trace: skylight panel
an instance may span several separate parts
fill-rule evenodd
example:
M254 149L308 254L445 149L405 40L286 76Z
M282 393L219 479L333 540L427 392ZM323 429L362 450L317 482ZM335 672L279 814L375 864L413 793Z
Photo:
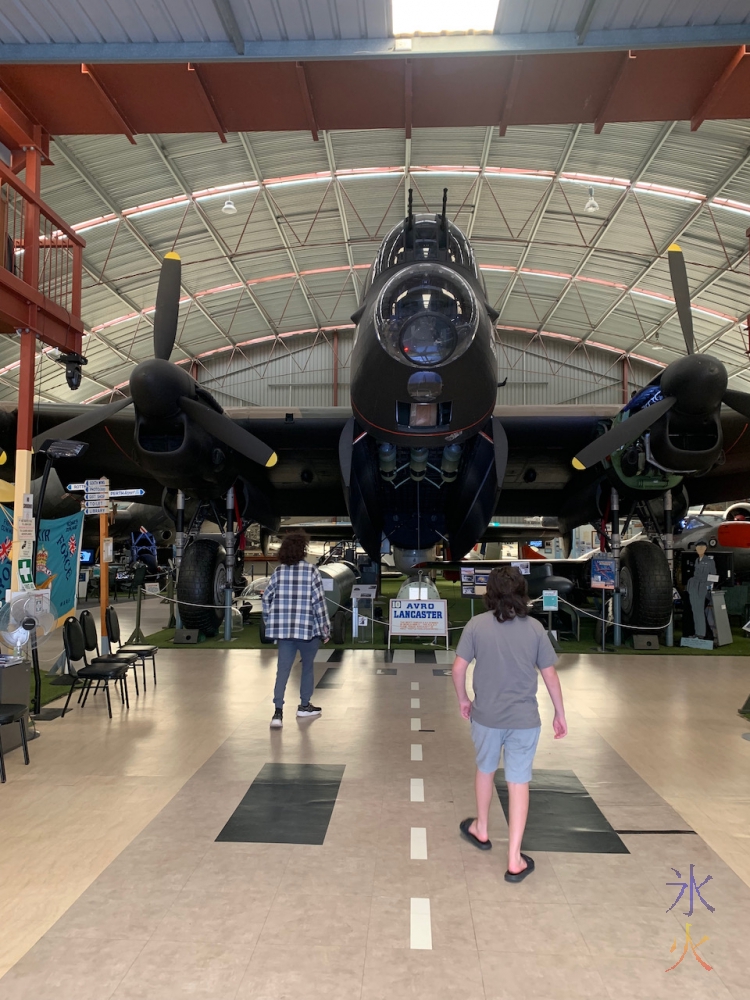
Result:
M500 0L391 0L393 32L395 36L408 36L418 34L462 33L477 32L493 32Z

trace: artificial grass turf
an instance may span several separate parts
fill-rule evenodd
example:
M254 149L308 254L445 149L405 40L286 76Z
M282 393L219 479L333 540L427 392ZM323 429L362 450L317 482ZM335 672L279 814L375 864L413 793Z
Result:
M52 676L42 669L41 674L41 706L43 707L53 701L61 697L67 697L68 689L68 685L55 685L51 684ZM31 678L31 683L30 702L33 697L33 672Z
M713 656L750 656L750 637L738 627L733 627L734 642L730 645L707 650L679 646L680 634L676 628L675 647L660 646L654 650L634 650L628 629L623 629L624 646L614 648L609 635L606 652L610 654ZM462 628L471 617L471 599L462 597L460 582L441 580L436 581L439 593L448 603L449 624L455 631L450 632L450 646L455 649ZM260 643L258 624L256 618L227 644L220 635L201 642L195 646L180 646L181 649L274 649L273 644ZM580 640L568 637L559 639L560 653L594 653L602 651L594 638L594 619L581 615ZM385 628L376 622L373 627L375 641L371 644L353 643L351 636L351 622L349 618L345 643L337 645L331 642L325 648L360 648L387 649L387 643L384 638ZM391 649L445 649L445 642L439 638L434 644L431 639L404 639L400 643L396 637L391 644ZM382 599L375 603L383 609L384 620L388 620L387 600L396 597L404 579L384 578L381 587ZM162 648L175 648L172 641L175 630L165 628L146 637L146 641ZM474 614L485 611L482 598L474 598ZM588 608L589 613L594 613L594 608Z

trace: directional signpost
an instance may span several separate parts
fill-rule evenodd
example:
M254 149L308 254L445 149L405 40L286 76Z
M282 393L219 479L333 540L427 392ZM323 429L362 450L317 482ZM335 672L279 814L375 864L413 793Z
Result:
M83 485L84 491L84 513L87 515L99 515L111 513L112 507L110 500L109 481L105 478L93 480L86 480ZM82 484L70 484L77 486Z
M145 495L145 489L125 489L123 490L110 490L109 494L111 498L123 498L143 496Z
M85 492L85 503L94 505L108 501L106 500L141 497L145 495L145 490L141 488L114 490L102 485L103 480L91 480L84 483L72 483L67 485L67 492Z
M84 504L83 509L85 515L98 515L100 532L99 561L100 566L99 577L100 599L101 642L103 655L110 652L109 641L106 629L106 611L109 599L109 567L107 557L111 558L111 545L107 547L108 535L108 519L112 509L110 498L109 479L101 478L97 480L87 480L82 484L70 484L68 488L84 486Z
M113 509L112 499L143 497L146 491L142 488L111 490L108 478L100 478L78 483L71 483L67 485L68 492L84 492L83 509L85 515L98 515L100 522L100 546L99 550L102 653L109 653L109 641L106 631L106 611L109 595L109 562L112 558L112 548L111 541L108 537L108 518Z

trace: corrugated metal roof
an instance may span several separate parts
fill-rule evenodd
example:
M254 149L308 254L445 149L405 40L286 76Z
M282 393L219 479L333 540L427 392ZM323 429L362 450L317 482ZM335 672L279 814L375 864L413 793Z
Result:
M408 154L416 207L437 210L447 185L449 214L470 231L492 304L501 309L500 326L560 334L666 360L682 349L664 251L674 237L683 245L694 302L696 337L737 371L747 365L745 323L750 307L746 230L750 220L750 122L707 123L695 133L686 123L608 126L597 136L591 126L510 128L504 138L484 129L415 130L410 143L399 130L333 133L314 143L309 133L230 135L226 145L207 135L140 137L135 147L120 137L66 137L51 146L55 165L43 169L44 197L86 237L83 314L88 331L83 389L74 397L67 388L62 369L45 359L42 391L66 400L91 397L126 380L131 363L148 356L160 256L174 247L184 262L178 359L228 347L234 343L305 330L348 328L366 272L383 235L404 216L404 166ZM7 337L0 342L0 368L17 360L17 342ZM584 212L590 185L600 209ZM221 212L227 196L234 200L236 215ZM0 384L0 397L13 398L12 385Z
M205 0L151 0L147 5L137 0L120 0L115 4L102 0L59 0L53 5L41 0L6 0L0 18L0 43L127 43L222 42L228 38L216 5ZM311 4L302 0L232 0L232 8L239 32L246 41L270 41L386 38L389 34L390 0L330 0ZM592 31L745 24L750 18L750 2L742 0L600 0L589 25ZM567 33L575 31L586 4L585 0L503 0L499 7L496 29L501 34Z

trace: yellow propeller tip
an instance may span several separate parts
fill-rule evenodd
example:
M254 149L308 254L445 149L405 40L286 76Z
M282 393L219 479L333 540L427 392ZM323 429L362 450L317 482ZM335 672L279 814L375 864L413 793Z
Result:
M582 463L580 461L578 458L573 458L572 463L573 467L578 470L585 470L586 466Z
M165 259L181 260L180 255L174 252L170 252L165 255Z
M676 243L674 243L669 246L668 251L669 252L677 252L681 253L682 252L681 247Z
M266 463L266 468L272 468L277 464L278 460L278 455L274 452L271 456Z
M7 453L4 450L0 449L0 466L6 464L8 457Z

